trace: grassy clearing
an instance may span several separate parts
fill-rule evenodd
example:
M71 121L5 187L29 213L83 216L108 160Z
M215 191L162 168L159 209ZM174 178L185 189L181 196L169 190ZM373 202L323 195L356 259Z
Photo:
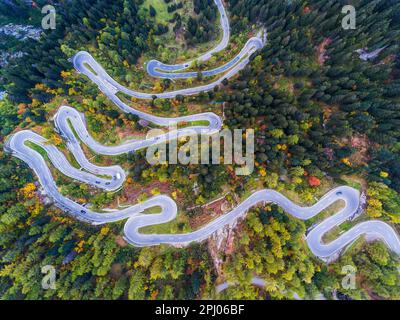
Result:
M158 214L162 212L162 211L161 207L157 206L153 206L155 207L148 208L143 211L143 213L148 214Z
M80 164L78 163L76 159L72 154L68 152L67 154L64 154L71 165L76 168L79 169L81 168Z
M326 209L321 212L314 217L310 219L305 222L307 227L308 227L318 222L318 223L323 221L339 212L341 210L345 207L345 202L342 200L338 200L332 204Z
M173 13L169 13L167 9L169 5L165 3L164 0L145 0L141 6L139 11L145 11L149 12L149 9L150 5L154 7L157 13L155 17L157 23L167 23L173 17Z
M347 185L356 189L360 191L362 190L364 185L366 185L366 181L362 178L357 176L341 176L341 178Z
M191 232L191 229L188 222L188 217L182 214L178 214L177 218L167 223L148 226L139 229L140 233L147 234L173 234L186 233Z
M194 121L187 123L178 123L178 129L186 128L196 126L209 126L209 121L205 120L197 120L199 121Z

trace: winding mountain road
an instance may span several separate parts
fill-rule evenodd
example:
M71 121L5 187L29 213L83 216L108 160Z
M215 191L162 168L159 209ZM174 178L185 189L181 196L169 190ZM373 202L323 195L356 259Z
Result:
M262 288L266 287L267 283L267 281L260 277L256 276L255 276L251 279L250 283L255 286ZM235 285L235 283L225 282L216 286L216 293L219 294L224 291L230 287ZM317 293L313 300L327 300L325 296L321 293ZM298 293L294 292L292 292L292 300L303 300L299 295ZM284 293L287 293L286 289Z
M314 205L310 207L301 207L274 190L262 190L256 192L230 212L214 220L198 230L183 234L146 234L140 233L140 228L169 222L175 219L178 213L175 201L166 195L157 196L128 208L108 213L95 212L67 198L60 194L49 169L41 154L25 144L26 140L46 147L45 141L30 131L21 131L8 138L6 145L6 150L27 163L36 173L44 189L55 201L59 207L81 220L97 225L127 219L124 228L125 237L128 242L136 246L144 246L164 244L179 246L186 246L193 242L199 242L228 225L232 225L251 208L259 204L274 203L280 206L289 214L299 219L304 220L310 219L340 199L345 202L345 207L337 213L319 224L309 232L306 238L309 247L313 254L323 259L333 256L362 235L366 235L384 241L390 249L400 255L400 239L392 227L383 222L375 220L361 223L355 226L331 242L326 244L322 240L323 235L334 227L351 218L358 210L360 196L358 190L344 186L331 190ZM66 161L59 161L54 163L61 172L73 178L95 185L94 181L99 178L89 173L81 176L77 175L76 170ZM79 136L87 137L83 140L94 152L103 153L105 151L97 151L98 143L93 143L93 138L89 136L86 129L82 129L82 117L77 120L79 127L73 127ZM69 137L67 141L67 146L77 159L84 157L77 139ZM50 159L60 157L60 153L54 146L45 149ZM70 107L63 107L58 111L73 118L79 114ZM153 207L161 207L161 214L144 214L144 210ZM109 167L105 169L112 176L116 176L120 171L120 167ZM64 139L68 136L65 132L71 132L71 130L64 131L63 126L58 127ZM83 159L81 163L86 163L87 159ZM76 123L71 121L71 126ZM79 154L74 154L77 149ZM117 150L117 155L121 150Z
M257 37L253 37L247 41L245 45L242 49L238 54L238 55L224 65L211 70L205 71L200 72L203 77L208 77L216 75L224 72L230 69L243 59L251 56L255 52L263 47L263 43L261 39ZM166 72L166 65L163 64L155 60L150 60L147 65L147 71L151 76L160 78L177 79L197 78L199 72L173 72ZM176 67L174 66L168 66L171 67Z
M194 76L195 77L198 73L184 73L179 76L177 74L173 74L173 72L180 71L188 68L193 64L194 60L174 65L165 64L157 60L150 60L146 65L147 71L151 76L155 77L175 79L178 78L186 78ZM218 45L201 56L196 59L195 60L201 62L207 61L211 58L213 54L221 51L226 48L229 42L230 34L230 26L227 14L221 0L214 0L219 12L221 28L223 33L222 38ZM221 72L215 71L209 75L214 75ZM204 72L203 75L208 76L206 72Z
M108 96L116 95L116 93L121 92L129 96L140 99L167 98L174 98L179 95L192 95L213 90L217 86L221 84L224 80L232 77L244 68L250 61L251 54L262 48L265 45L262 39L255 37L248 40L243 50L231 61L225 65L205 73L209 75L216 75L227 70L221 77L211 83L195 87L159 93L149 93L141 92L127 88L119 83L111 77L97 61L87 51L81 51L74 55L71 60L76 70L85 75L98 86L101 91ZM176 77L187 78L194 75L187 72L187 74L176 74ZM157 73L153 70L154 74L161 75L161 73ZM172 73L167 78L174 77Z
M198 134L211 134L217 132L221 129L222 122L218 116L212 113L206 113L183 117L173 118L165 118L150 116L146 118L145 113L139 112L142 116L142 119L148 120L161 126L172 126L180 122L188 122L204 120L209 122L209 126L191 126L169 131L164 134L162 134L144 139L138 139L130 140L122 144L108 146L100 144L91 137L87 130L83 115L73 108L66 106L61 106L54 117L54 122L57 129L63 138L67 140L67 146L75 156L80 163L85 161L83 158L84 156L80 150L79 143L75 134L77 134L80 140L96 153L104 155L113 156L124 154L133 151L140 150L159 143L176 139L180 137ZM70 130L73 125L74 131Z
M180 129L143 140L132 140L120 145L106 146L95 141L87 131L84 116L71 107L65 106L60 108L54 118L55 125L70 151L82 168L82 171L70 165L63 153L54 146L48 144L46 139L31 131L23 130L12 135L6 140L5 149L26 163L33 169L46 193L53 198L57 206L78 219L96 225L125 220L124 232L126 241L136 246L147 246L163 244L186 246L193 242L200 242L227 226L233 224L251 208L259 204L274 203L280 206L289 214L303 221L312 218L338 200L343 200L346 206L337 213L320 223L309 232L306 238L309 247L313 254L323 259L333 256L362 235L383 240L392 251L400 255L400 240L394 229L386 223L376 220L360 223L329 243L324 243L322 237L331 229L349 219L358 211L360 200L359 192L353 188L342 186L329 192L311 207L301 207L274 190L263 190L257 191L230 212L221 216L195 231L183 234L144 234L139 232L142 227L166 223L175 219L178 212L177 205L173 199L164 195L159 195L127 208L110 212L96 212L60 194L47 163L40 153L27 145L28 140L44 149L53 165L64 174L76 180L107 190L115 190L121 186L125 178L125 174L120 166L102 167L91 164L82 151L80 143L85 143L95 154L116 155L144 148L185 135L200 133L211 133L221 130L222 120L213 113L204 113L190 116L174 118L164 118L151 115L134 109L122 102L116 95L118 91L142 99L153 99L153 94L134 91L126 88L119 84L86 52L80 52L71 59L75 68L87 76L124 112L135 114L144 119L161 126L166 126L183 121L190 122L201 120L207 121L209 126L194 126ZM263 46L263 41L259 39L240 56L238 61L232 63L232 68L221 78L211 84L198 87L156 94L160 98L172 98L179 94L188 95L210 90L226 78L235 74L249 62L249 53L253 47ZM158 206L161 210L159 214L146 214L144 210Z
M217 86L221 84L224 79L228 79L234 76L250 62L251 55L257 51L263 48L267 40L265 35L260 32L258 36L250 38L246 43L238 55L224 65L211 70L201 72L203 76L208 77L224 73L221 77L210 83L196 87L189 88L159 93L147 93L134 90L125 87L112 78L96 60L87 51L80 51L71 58L71 61L78 72L85 75L98 86L100 90L108 96L112 100L112 95L117 100L116 93L121 92L129 96L141 99L166 98L174 98L179 95L192 95L212 90ZM175 72L189 68L193 61L175 65L168 65L156 60L152 60L146 63L146 68L149 75L154 77L174 79L196 77L198 72ZM198 61L205 61L212 57L213 53L220 51L226 47L229 41L230 29L228 18L221 0L214 0L219 10L220 14L221 25L223 32L223 37L221 42L214 48L196 59ZM119 101L113 101L117 104Z
M76 168L72 166L65 156L56 146L49 144L47 140L33 131L25 130L18 132L15 138L17 142L26 144L28 141L38 146L44 150L52 164L61 172L65 175L75 180L89 184L93 186L101 188L108 191L112 191L121 187L126 177L125 173L121 167L117 166L103 167L97 166L88 161L83 152L78 142L72 132L69 127L69 132L65 130L64 134L70 134L72 143L67 141L67 146L74 156L81 168ZM109 179L102 177L107 175Z

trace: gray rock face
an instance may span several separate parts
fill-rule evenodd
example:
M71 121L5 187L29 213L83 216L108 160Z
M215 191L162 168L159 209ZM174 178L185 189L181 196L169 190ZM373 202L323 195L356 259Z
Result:
M12 53L6 52L0 52L0 67L3 68L8 64L10 60L22 57L24 54L24 52L19 51L17 52Z
M14 37L19 40L24 41L30 38L30 39L39 40L40 36L42 32L42 29L29 25L18 25L10 23L8 24L0 27L0 35L2 34L7 36L11 36Z
M356 52L358 53L361 60L365 61L372 60L376 59L379 55L387 46L384 46L384 47L377 49L371 52L368 52L364 49L359 49L354 52Z

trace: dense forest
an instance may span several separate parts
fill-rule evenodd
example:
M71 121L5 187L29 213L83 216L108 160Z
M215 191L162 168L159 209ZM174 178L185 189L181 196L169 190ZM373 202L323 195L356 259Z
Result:
M138 8L136 2L120 1L113 3L102 1L66 1L65 5L60 3L57 9L57 13L60 17L57 22L56 30L47 30L40 42L30 47L24 57L16 62L14 66L6 69L2 75L5 83L9 84L10 88L7 88L10 100L16 102L29 102L28 91L38 83L42 83L54 89L65 88L61 80L61 71L69 69L71 65L68 61L71 51L70 47L77 48L94 45L103 54L111 60L121 61L126 60L130 63L135 62L146 45L146 40L149 29L145 21L141 21L137 13ZM33 96L41 102L49 102L53 95L39 93ZM121 12L122 14L116 16L114 12ZM37 61L37 57L41 57L40 62ZM96 40L102 31L100 39ZM67 41L58 41L63 38Z
M157 115L192 114L202 111L223 112L227 128L254 128L256 135L256 171L250 176L236 176L232 167L223 165L149 166L143 151L110 159L94 156L97 164L119 163L129 174L124 190L111 194L93 190L54 172L61 191L75 199L90 200L95 207L106 207L121 202L135 203L141 191L150 194L168 193L179 203L180 214L178 220L155 231L180 232L197 229L205 214L201 207L225 193L227 204L233 206L256 189L267 188L276 189L299 203L312 204L329 189L340 184L352 185L367 195L367 207L361 221L376 217L391 224L400 232L400 61L399 56L400 4L397 0L352 1L357 10L357 29L343 30L341 9L348 1L322 0L276 1L266 0L228 0L226 4L234 37L246 39L263 26L269 32L266 46L252 57L251 62L237 77L227 80L213 91L196 96L146 102L131 100L132 105ZM290 217L274 204L255 207L235 229L228 249L215 250L213 239L184 249L165 246L138 248L127 245L122 236L123 222L95 228L75 220L53 206L42 193L34 173L23 163L4 152L1 144L0 155L0 299L185 299L208 298L249 299L289 299L296 293L301 298L312 298L321 293L330 300L339 295L347 299L400 299L399 259L381 242L367 243L360 238L338 260L328 264L313 257L304 240L304 235L315 220L306 223ZM153 41L173 28L182 29L179 2L166 1L168 20L163 21L153 1L57 0L57 29L44 31L39 41L32 41L23 58L14 61L0 71L9 96L0 102L1 143L13 132L22 128L35 129L65 152L65 148L50 122L51 116L63 102L85 113L90 131L101 142L114 143L126 138L126 133L145 134L146 130L136 117L123 114L85 78L75 73L68 59L79 50L92 51L112 68L112 73L122 77L126 70L141 72L143 56L158 53ZM193 0L193 16L189 17L184 38L191 46L218 38L218 12L212 0ZM53 265L57 271L57 287L54 291L41 289L43 265ZM357 268L357 289L342 289L343 269L347 264ZM28 21L34 14L16 1L15 13L19 21ZM355 50L371 50L385 48L376 59L363 61ZM126 76L124 80L137 89L147 84L139 74ZM175 85L171 81L153 80L152 89L158 92ZM226 281L236 284L220 294L215 293L215 285ZM250 284L253 276L263 277L267 284L264 289ZM352 225L347 222L326 236L334 237ZM326 211L325 216L337 211Z
M214 4L213 0L194 0L194 12L199 16L193 17L189 17L186 34L185 34L188 44L192 44L205 42L214 39L217 32L216 20L218 13L217 9L212 5Z

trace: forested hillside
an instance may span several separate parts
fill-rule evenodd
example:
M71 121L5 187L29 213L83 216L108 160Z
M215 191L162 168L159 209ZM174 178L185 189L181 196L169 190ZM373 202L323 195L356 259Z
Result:
M0 102L0 299L198 299L213 298L242 299L291 299L295 293L301 298L313 298L321 293L332 300L337 292L348 299L400 299L399 259L381 242L366 243L362 238L348 248L339 259L329 265L313 256L303 238L313 224L338 211L341 205L330 207L317 218L306 222L290 217L276 205L261 205L251 210L229 235L224 248L218 247L214 238L187 248L164 246L139 248L128 245L122 236L123 222L96 227L76 220L55 207L42 192L35 175L26 165L2 150L6 137L19 129L31 129L42 134L67 155L66 148L50 119L61 104L71 105L85 114L91 135L103 143L114 144L136 136L143 137L148 129L134 116L124 114L85 77L76 73L68 59L79 50L86 50L106 64L105 68L134 89L161 91L181 86L167 79L144 79L144 56L159 59L164 50L163 37L168 32L173 32L171 37L181 41L181 9L164 0L169 16L148 0L74 0L57 2L57 29L44 31L40 40L31 42L24 57L15 60L0 71L9 96ZM353 222L347 222L328 233L325 240L333 239L356 223L374 218L387 222L400 232L400 68L399 46L400 30L400 3L396 0L352 1L357 11L357 29L343 30L341 9L348 1L326 0L227 0L225 4L229 16L235 44L227 48L227 58L241 49L239 45L263 27L268 31L268 40L264 48L253 56L249 65L237 76L224 82L213 91L195 96L148 101L128 100L139 110L162 116L185 115L211 111L223 116L226 128L255 128L256 168L251 176L235 176L234 166L214 165L148 165L143 151L116 157L100 157L85 149L86 154L98 165L120 164L129 175L123 189L114 193L95 190L52 171L60 190L76 201L89 202L96 208L130 205L156 194L167 194L177 201L179 210L178 220L154 228L146 232L185 232L197 229L225 210L207 204L223 196L225 207L232 208L256 190L266 188L278 190L299 204L310 205L336 185L348 185L358 189L367 196L365 212ZM184 48L192 49L203 43L218 39L218 12L212 0L194 0L192 16L187 17ZM41 268L50 264L57 269L57 289L43 290ZM357 268L357 289L342 289L343 269L347 264ZM362 60L356 50L363 49L369 52L384 47L376 59ZM253 276L262 277L268 283L264 289L250 284ZM220 294L215 291L216 285L227 281L235 284ZM200 78L187 80L186 87L208 81ZM217 58L210 62L213 68L220 65Z

